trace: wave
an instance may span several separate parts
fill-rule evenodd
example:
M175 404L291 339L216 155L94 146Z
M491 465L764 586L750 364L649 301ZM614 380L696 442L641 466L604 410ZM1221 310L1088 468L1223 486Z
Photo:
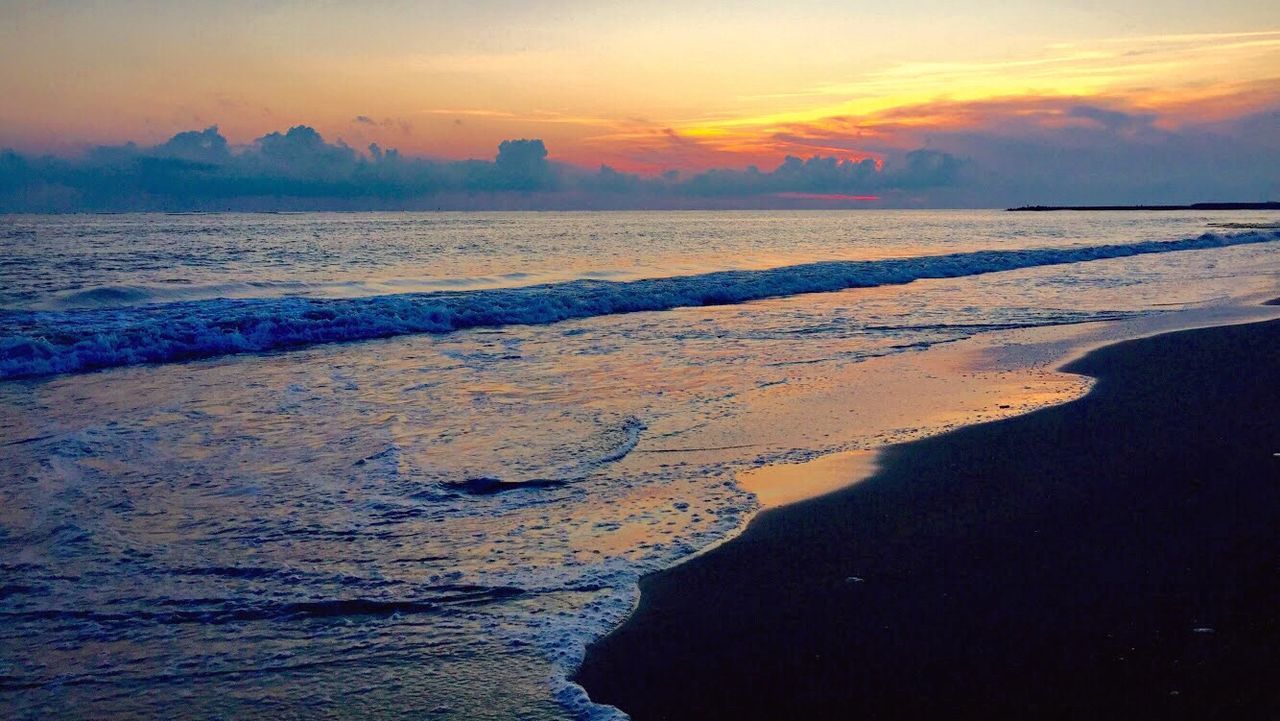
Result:
M324 343L365 340L420 333L441 333L476 327L547 323L612 314L738 303L774 297L906 283L919 279L961 277L1014 269L1161 253L1280 241L1280 230L1261 230L1234 234L1207 233L1193 238L1081 247L983 251L911 258L864 261L827 261L762 270L718 271L704 274L628 281L580 280L512 288L425 292L353 298L302 298L218 299L125 307L54 311L0 310L0 380L87 371L125 365L182 361L229 354L281 350Z
M86 621L101 625L202 623L214 625L247 621L288 621L365 616L379 617L441 612L451 609L466 609L502 601L527 594L526 589L508 586L444 585L421 589L438 595L418 600L385 600L364 598L332 599L274 603L251 603L233 599L159 600L152 609L132 609L119 611L75 609L32 609L0 613L0 617L8 622L31 621Z
M61 311L115 308L152 304L238 298L276 298L284 296L303 296L321 298L347 298L389 293L417 293L450 290L465 290L509 286L520 274L509 274L505 276L489 276L446 278L312 281L304 280L261 280L209 283L165 282L146 284L116 284L61 291L34 302L12 299L2 306L15 310Z

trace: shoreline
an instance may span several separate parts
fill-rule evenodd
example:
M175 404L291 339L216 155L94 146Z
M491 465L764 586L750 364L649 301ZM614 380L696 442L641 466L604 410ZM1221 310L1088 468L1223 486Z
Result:
M989 435L1014 433L1098 405L1099 386L1114 396L1114 376L1133 384L1135 358L1186 374L1168 359L1153 358L1149 348L1188 343L1206 352L1206 337L1280 337L1280 325L1276 321L1179 332L1107 346L1068 364L1067 371L1083 369L1101 380L1084 398L1007 420L972 426L886 450L882 469L864 482L816 499L761 512L739 536L698 557L643 579L641 603L627 622L591 648L577 677L597 703L613 703L638 718L762 718L803 708L815 718L879 709L871 718L930 718L928 703L965 700L955 680L966 677L975 690L958 708L1002 716L981 691L1012 683L1028 689L1004 711L1074 719L1069 706L1046 707L1033 700L1052 696L1053 684L1029 685L995 665L973 664L972 653L998 660L1062 660L1046 649L1028 655L1028 643L1056 637L1060 648L1087 651L1034 610L1078 600L1082 592L1058 589L1063 598L1042 598L999 623L986 617L987 632L1022 630L995 643L940 643L923 630L938 622L935 613L921 614L915 631L870 628L867 618L886 620L890 629L912 609L944 611L957 604L976 612L997 610L1007 604L960 583L965 593L949 593L936 561L975 541L960 531L997 530L1026 521L1026 505L1036 499L1003 492L996 481L984 481L987 494L927 482L894 487L893 479L937 468L939 452ZM992 462L1024 444L991 447L990 438L980 444L987 450L950 471L971 474L980 466L995 476L1044 467L1037 454L1060 458L1062 450L1033 448L1031 457ZM992 561L997 555L958 558L960 578L1016 579L1025 570ZM966 510L976 515L960 525L939 506L928 523L906 510L923 508L917 495L934 501L959 492L968 493ZM943 532L960 535L937 547L933 562L892 541L904 531L936 543ZM955 631L972 632L976 621L948 616L948 625L935 629L954 639ZM1158 395L1163 403L1194 405L1198 401L1179 396L1166 385ZM1042 544L1071 537L1070 518L1062 521ZM1079 428L1066 429L1059 419L1059 430L1077 444L1089 441ZM1184 702L1166 711L1192 707L1201 697L1172 688ZM1074 687L1068 681L1085 672L1077 663L1062 678L1059 691ZM1008 515L986 518L979 506L987 501ZM818 572L841 556L848 566L829 575ZM828 662L807 664L800 649L812 650ZM897 559L900 571L879 568L886 556ZM946 604L928 590L969 601ZM870 616L859 610L870 598L878 614ZM884 534L886 518L896 518L895 532ZM914 693L893 684L909 676ZM1233 373L1230 382L1247 384L1248 374ZM1265 355L1236 363L1265 365ZM1116 612L1103 603L1091 617ZM1111 488L1090 491L1103 497L1121 492ZM1183 446L1171 438L1162 442L1180 453ZM1136 409L1119 407L1109 411L1134 416ZM1060 481L1047 491L1060 492L1071 484ZM692 650L700 646L724 651L700 654ZM1039 623L1039 633L1027 633L1031 621ZM949 660L964 671L945 672ZM1007 537L1014 549L1026 541ZM1115 689L1099 697L1116 701ZM912 582L923 563L923 581ZM919 685L933 685L934 692L921 692ZM1024 597L1042 586L1012 595ZM1087 578L1088 566L1075 570Z
M963 427L1004 420L1075 401L1091 392L1095 378L1066 371L1066 367L1096 350L1119 343L1183 331L1280 319L1275 313L1262 312L1269 306L1280 306L1280 298L1262 301L1265 294L1241 298L1239 304L1216 308L1185 309L1166 316L1156 315L1102 323L1053 325L982 334L931 349L922 359L881 358L864 361L863 370L876 363L892 364L868 375L848 374L834 386L857 387L869 383L887 390L880 402L894 396L896 404L909 409L915 428L888 431L882 418L859 416L856 422L863 427L854 436L879 439L871 445L848 442L803 460L777 460L736 471L736 485L754 495L762 511L834 493L873 476L879 470L881 453L888 448L950 432ZM866 400L862 391L852 395L826 388L831 403L842 407ZM810 413L822 406L808 401L805 406ZM944 388L933 382L941 378L949 379ZM930 399L921 406L919 395ZM827 424L832 419L818 415Z
M1078 211L1090 212L1107 211L1183 211L1188 210L1211 211L1234 210L1280 210L1280 202L1271 201L1261 202L1208 202L1178 205L1070 205L1066 206L1032 205L1007 208L1006 212L1033 212Z

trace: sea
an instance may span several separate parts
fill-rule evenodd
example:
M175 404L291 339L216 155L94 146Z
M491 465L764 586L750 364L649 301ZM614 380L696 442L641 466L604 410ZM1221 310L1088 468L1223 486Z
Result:
M1266 212L831 211L191 214L0 216L0 714L9 719L610 719L623 713L595 703L571 680L587 646L622 621L638 601L638 579L729 540L771 501L741 479L766 467L815 463L1069 400L1087 391L1090 381L1055 370L1062 359L1089 346L1171 328L1261 318L1260 301L1280 294L1280 231Z

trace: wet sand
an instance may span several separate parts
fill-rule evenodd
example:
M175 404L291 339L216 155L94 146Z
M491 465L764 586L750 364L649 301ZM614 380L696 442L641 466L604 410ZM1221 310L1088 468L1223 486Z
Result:
M1280 321L1182 332L1104 347L1067 367L1100 379L1086 398L1017 418L977 426L887 449L874 476L833 494L765 511L738 538L677 567L644 579L639 609L622 627L592 647L577 678L596 701L617 705L636 719L1242 719L1280 718L1280 455Z

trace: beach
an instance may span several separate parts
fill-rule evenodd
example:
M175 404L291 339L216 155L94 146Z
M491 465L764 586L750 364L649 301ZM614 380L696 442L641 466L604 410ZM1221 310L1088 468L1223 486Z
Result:
M1280 353L1280 2L988 3L465 2L19 2L0 4L0 718L182 721L654 721L1280 719Z
M763 512L735 540L642 580L639 607L621 627L592 646L576 678L596 702L615 705L636 719L1015 719L1268 718L1280 713L1280 632L1275 611L1280 597L1280 423L1280 367L1275 363L1280 323L1270 322L1180 332L1103 347L1063 369L1098 379L1090 394L1071 403L888 448L872 478L829 495Z
M0 388L0 571L0 703L12 718L169 718L283 718L619 719L631 702L572 682L589 645L623 623L641 599L640 580L708 553L714 559L758 537L750 522L813 507L813 519L842 519L816 498L894 466L882 449L1071 402L1090 391L1090 378L1056 370L1067 359L1116 342L1183 329L1274 319L1279 235L1274 229L1213 230L1217 224L1257 225L1266 218L1252 213L1007 214L1000 211L869 211L861 213L415 213L36 216L0 219ZM939 615L915 587L884 585L895 569L919 576L882 521L854 520L866 539L831 571L837 589L899 589L882 614ZM792 568L820 579L816 549L842 548L816 524ZM763 616L745 587L719 596L748 624ZM905 490L879 501L885 515L929 506ZM892 522L909 535L946 526L907 515ZM1020 503L1013 494L973 488L973 503ZM831 633L795 623L777 636L783 649L803 632ZM725 699L735 699L735 676L708 680ZM1006 449L1010 467L1029 467L1017 442ZM804 602L794 609L806 623L825 614ZM913 619L919 648L933 627ZM747 586L772 576L728 575ZM1026 545L1012 528L998 543ZM1086 574L1066 567L1063 584ZM941 569L934 586L952 592Z

